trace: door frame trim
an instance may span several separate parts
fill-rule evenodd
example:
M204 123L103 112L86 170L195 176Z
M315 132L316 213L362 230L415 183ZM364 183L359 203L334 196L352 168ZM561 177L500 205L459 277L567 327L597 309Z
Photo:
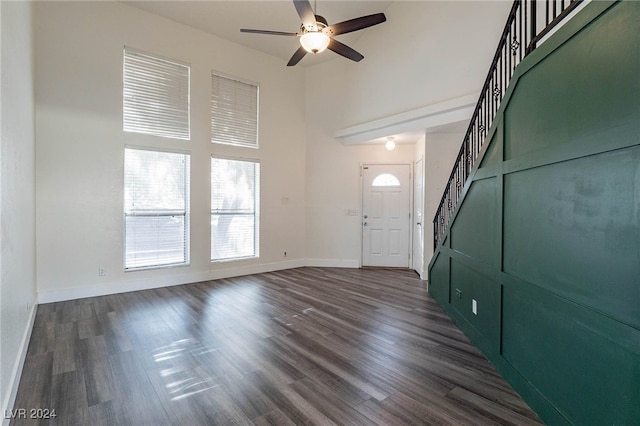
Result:
M425 213L424 209L425 203L425 182L424 175L425 167L424 154L423 154L413 162L412 187L413 191L412 196L412 214L413 212L412 221L412 244L411 267L415 272L416 262L414 255L413 257L413 252L416 242L415 240L419 237L415 232L416 217L415 214L416 209L415 202L416 202L415 185L418 162L421 162L422 174L422 204L421 208L422 212L422 222L420 227L422 234L422 267L419 273L420 278L423 279L425 268L424 254L425 228Z
M412 253L414 233L412 225L413 221L414 212L413 208L414 204L413 184L415 172L415 161L405 162L393 162L359 161L359 212L360 222L359 233L360 245L359 268L363 268L364 247L363 246L363 234L364 230L363 221L363 202L364 194L363 173L364 167L368 165L379 166L409 166L410 171L409 182L409 212L410 216L408 246L409 252L409 269L413 268L413 251Z

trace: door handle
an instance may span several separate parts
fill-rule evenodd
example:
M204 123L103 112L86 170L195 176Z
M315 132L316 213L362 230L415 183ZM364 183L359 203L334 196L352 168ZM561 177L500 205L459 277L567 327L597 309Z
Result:
M365 222L364 221L363 226L368 226L368 224L369 223Z
M421 226L421 222L417 222L416 225Z

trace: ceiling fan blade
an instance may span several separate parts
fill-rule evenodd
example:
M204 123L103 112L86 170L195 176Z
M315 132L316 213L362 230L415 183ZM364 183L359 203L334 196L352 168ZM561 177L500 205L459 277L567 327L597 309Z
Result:
M375 14L364 16L341 22L330 26L323 31L326 32L331 36L352 32L376 25L386 21L386 16L382 13Z
M266 30L252 29L240 29L241 32L248 33L265 34L269 35L290 36L298 36L298 34L296 33L285 32L275 31Z
M338 54L354 61L358 62L365 57L350 47L342 43L337 41L338 40L331 39L327 48Z
M293 0L296 10L301 20L304 27L307 31L312 31L314 32L318 30L316 22L315 14L309 0Z
M295 65L306 55L307 51L301 46L300 46L293 55L287 64L287 66L293 66Z

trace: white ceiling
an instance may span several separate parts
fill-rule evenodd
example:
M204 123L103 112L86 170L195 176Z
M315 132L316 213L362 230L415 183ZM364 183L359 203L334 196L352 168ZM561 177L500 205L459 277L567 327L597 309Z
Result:
M129 5L156 14L250 48L255 49L282 59L284 66L299 46L297 37L279 36L241 33L240 28L259 29L298 33L301 23L292 0L213 1L170 0L172 1L123 1ZM328 0L310 1L317 14L325 17L330 25L361 16L385 11L392 1L370 1L360 0L354 1ZM327 51L317 55L308 54L297 66L308 66L336 58L336 53ZM372 27L363 30L338 36L335 39L353 47L357 40L370 31L375 31L376 27ZM366 57L368 52L361 52Z
M425 134L450 133L464 133L467 129L468 121L464 121L451 123L449 124L432 127L423 131L416 131L394 134L388 136L375 139L368 141L364 144L384 144L391 136L396 144L413 144L420 140Z

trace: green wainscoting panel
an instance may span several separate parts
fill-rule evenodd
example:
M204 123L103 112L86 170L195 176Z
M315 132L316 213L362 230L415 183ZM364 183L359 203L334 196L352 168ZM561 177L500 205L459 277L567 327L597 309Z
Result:
M505 176L503 229L504 235L504 271L543 288L640 329L640 146L613 151L527 170Z
M503 297L503 356L508 362L575 424L590 425L638 424L640 417L640 331L594 314L588 309L532 286L505 286Z
M621 5L612 9L605 18L594 21L586 28L534 66L520 78L505 114L505 158L509 160L545 148L569 142L578 142L582 138L594 134L601 134L604 130L620 126L637 125L640 91L638 72L640 29L640 8L628 1L629 5Z
M442 300L449 303L449 296L450 292L449 288L450 284L450 257L443 255L441 255L436 258L433 266L429 271L429 293L437 300Z
M495 166L501 163L503 159L502 146L502 141L498 140L502 132L495 132L480 163L480 168L486 168Z
M465 201L451 226L451 249L488 264L495 264L499 263L498 240L496 215L497 207L497 195L496 178L489 178L481 180L474 181L468 191Z
M501 290L499 285L483 275L460 262L452 259L451 268L450 300L453 307L462 317L489 341L494 350L498 350L500 343L500 304ZM473 300L475 300L477 308L475 315L472 310Z
M588 4L519 65L497 113L490 137L469 176L442 244L437 247L429 267L429 292L547 424L601 424L640 425L640 1L596 1ZM472 313L472 299L477 300L477 315Z

